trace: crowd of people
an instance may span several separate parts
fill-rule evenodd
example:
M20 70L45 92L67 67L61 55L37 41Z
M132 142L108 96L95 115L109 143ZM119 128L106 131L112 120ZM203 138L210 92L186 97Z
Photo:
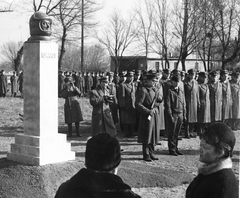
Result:
M10 82L9 82L8 83L8 78L4 70L1 70L0 73L0 97L1 97L5 98L8 91L9 92L10 90L11 96L12 97L16 97L18 92L20 92L20 97L23 97L23 72L20 72L19 76L14 70L13 73L10 77ZM10 83L10 85L8 84Z
M168 140L168 144L169 154L175 156L182 155L178 147L178 142L182 138L195 138L196 135L200 136L210 123L218 122L222 122L228 125L234 130L240 128L240 72L230 72L226 70L222 70L206 72L199 72L191 68L186 72L175 69L171 71L167 68L162 71L143 71L139 70L133 71L123 71L118 74L111 72L88 72L84 73L78 72L59 72L59 95L61 95L66 79L70 78L76 95L89 97L90 103L93 107L92 116L92 135L105 131L115 137L119 131L123 132L126 137L138 136L138 142L142 144L143 158L146 161L158 160L154 153L154 147L159 141L161 136L165 136ZM77 108L79 113L81 115L81 108ZM77 98L69 98L76 102ZM118 127L118 123L121 129L117 131Z

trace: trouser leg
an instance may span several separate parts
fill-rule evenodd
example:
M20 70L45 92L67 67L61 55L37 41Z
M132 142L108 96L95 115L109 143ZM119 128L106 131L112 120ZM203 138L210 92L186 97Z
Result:
M68 136L71 137L72 135L72 123L69 123L68 126Z
M176 138L175 140L176 132L176 126L177 124L176 119L175 121L170 123L169 121L168 134L168 146L169 152L175 152L176 150ZM170 120L170 116L168 119Z
M178 150L178 138L181 128L183 120L183 117L181 113L179 116L178 114L176 121L175 136L174 135L175 143L175 148L177 152Z
M77 136L80 136L79 127L79 122L75 122L76 132Z
M149 158L150 158L150 154L149 145L147 144L142 144L143 157L144 159Z

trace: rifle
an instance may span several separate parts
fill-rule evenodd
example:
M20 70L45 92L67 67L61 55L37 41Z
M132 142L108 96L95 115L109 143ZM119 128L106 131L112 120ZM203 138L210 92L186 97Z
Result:
M156 92L158 93L156 93L151 106L151 109L153 109L155 105L157 98L158 94L159 96L159 91ZM149 122L151 120L152 116L150 114L148 117Z

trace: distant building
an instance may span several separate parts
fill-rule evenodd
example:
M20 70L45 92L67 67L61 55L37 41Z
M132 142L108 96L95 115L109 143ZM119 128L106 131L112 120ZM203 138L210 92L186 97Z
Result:
M165 64L165 60L158 58L147 58L147 60L145 56L122 56L121 59L120 64L119 71L128 70L162 70L166 68ZM200 71L204 71L204 66L202 61L198 59L194 58L190 58L185 60L186 71L193 68ZM215 60L211 62L210 66L210 70L221 69L221 61ZM178 59L176 58L169 58L169 70L176 69ZM114 57L111 57L111 61L110 68L111 71L114 71L116 67L115 64ZM177 69L182 70L182 65L180 61Z

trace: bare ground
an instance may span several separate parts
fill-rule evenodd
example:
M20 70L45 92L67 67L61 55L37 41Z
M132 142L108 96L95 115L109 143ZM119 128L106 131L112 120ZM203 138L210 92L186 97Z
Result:
M83 137L78 137L68 138L67 141L71 142L72 150L76 152L76 160L72 161L42 166L30 166L10 161L6 159L7 152L10 152L10 144L14 142L15 133L23 133L23 125L18 114L23 114L23 101L19 98L0 98L0 190L0 198L10 198L21 197L25 198L32 197L53 197L59 185L64 181L76 173L80 168L84 167L84 156L85 146L87 139L90 135L91 108L86 98L80 100L85 122L83 121L80 127ZM118 138L124 151L122 153L122 161L119 168L119 174L125 182L132 186L134 191L143 197L151 197L180 198L185 197L185 190L189 183L197 173L197 167L200 165L198 161L199 138L184 139L179 142L179 148L185 154L182 156L172 156L168 155L167 146L167 142L163 139L156 148L156 152L159 160L148 163L142 160L141 146L137 142L137 138L126 138L119 132ZM235 131L237 141L233 157L234 169L235 174L239 179L239 169L240 131ZM59 133L66 133L67 129L63 117L63 99L59 99Z

